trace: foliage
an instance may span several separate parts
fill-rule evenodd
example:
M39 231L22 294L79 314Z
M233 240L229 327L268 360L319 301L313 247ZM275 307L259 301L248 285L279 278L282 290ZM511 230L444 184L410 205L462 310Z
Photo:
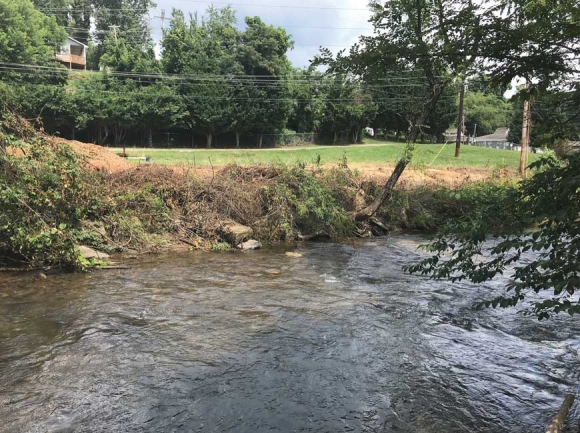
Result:
M564 92L552 92L541 94L531 103L532 124L531 143L532 147L547 147L555 149L569 141L580 141L580 85L577 90ZM513 108L508 139L515 143L520 143L521 137L523 117L523 103L520 97L515 97L513 101Z
M493 203L475 218L451 222L446 233L438 237L425 248L434 255L417 264L407 267L408 272L429 275L434 278L448 278L454 281L467 280L476 283L483 283L506 273L511 277L505 294L485 303L486 306L513 307L525 301L532 306L526 313L536 315L540 320L565 311L571 315L580 312L579 300L574 295L580 286L579 266L580 230L578 219L580 204L578 193L580 189L580 157L575 155L563 163L550 156L531 165L533 169L540 170L534 177L523 182L515 193ZM489 244L487 234L496 231L495 242ZM531 225L537 227L530 233L524 233L523 229ZM497 212L503 212L502 225L498 224Z
M0 247L1 261L14 260L33 266L56 263L78 268L83 266L75 241L72 228L82 219L90 215L98 205L93 192L91 175L83 168L84 160L67 146L37 135L15 116L4 113L0 127L0 150L0 180ZM24 154L20 157L13 154L15 149ZM13 152L5 151L8 146Z
M45 65L52 64L56 48L60 46L66 37L64 29L58 25L57 20L53 17L49 17L35 9L31 0L0 0L0 62L23 64ZM7 74L2 74L2 79L15 80L25 80L21 73L14 72ZM34 81L27 77L27 81Z
M100 65L113 71L124 72L160 73L159 63L155 57L154 48L152 43L141 46L133 44L122 38L116 38L110 34L104 42L102 48L102 54L100 60Z
M264 187L263 191L269 212L268 217L270 229L270 237L276 239L292 239L299 234L313 234L322 232L333 237L346 237L352 234L355 227L352 219L345 210L345 204L336 194L337 188L350 186L343 182L339 184L334 183L336 176L329 178L321 177L300 167L284 170L273 185Z
M490 93L468 91L465 97L465 121L466 133L472 135L475 130L477 136L481 136L491 134L498 128L507 126L511 111L511 107L505 100L503 96Z

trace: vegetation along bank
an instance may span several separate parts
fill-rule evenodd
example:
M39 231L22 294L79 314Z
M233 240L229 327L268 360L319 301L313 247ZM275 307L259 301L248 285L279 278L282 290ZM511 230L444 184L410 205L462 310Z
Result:
M435 184L404 184L395 190L390 204L383 207L372 222L356 223L353 214L373 201L381 189L379 182L363 178L356 170L351 170L345 159L341 164L325 169L313 164L239 166L230 165L200 177L190 166L131 165L115 155L96 146L74 144L76 151L66 142L37 132L27 122L5 111L2 115L0 142L0 180L2 184L0 224L0 262L2 266L22 266L35 267L48 265L79 269L103 264L101 260L84 259L78 247L84 245L103 252L133 254L179 247L212 250L228 250L251 238L265 243L306 239L314 236L341 239L357 236L381 235L390 230L416 230L431 232L441 229L449 218L469 218L514 187L513 181L502 179L502 169L491 170L488 181L467 183L452 187ZM112 161L119 163L114 172L107 170Z

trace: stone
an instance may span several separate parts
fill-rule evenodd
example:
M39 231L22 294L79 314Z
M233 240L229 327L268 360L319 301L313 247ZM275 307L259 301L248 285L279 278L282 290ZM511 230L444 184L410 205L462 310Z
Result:
M322 232L319 232L314 234L308 235L299 235L298 234L297 239L301 241L326 241L331 239L331 236L326 233Z
M248 241L243 243L239 245L238 246L239 249L246 250L246 251L251 250L255 250L260 249L262 248L262 244L258 241L254 240L250 240Z
M81 255L86 259L95 259L104 260L109 258L111 257L107 254L103 252L97 251L87 246L81 245L79 248Z
M287 257L294 258L299 258L303 257L303 255L299 253L291 252L287 252L286 255Z
M233 246L239 245L253 236L253 232L252 228L242 225L230 220L226 220L221 222L219 227L217 230L218 235L226 242Z

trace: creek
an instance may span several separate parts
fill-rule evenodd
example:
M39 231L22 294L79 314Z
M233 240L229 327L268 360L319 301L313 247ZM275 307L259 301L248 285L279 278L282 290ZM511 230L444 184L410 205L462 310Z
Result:
M146 257L125 270L50 275L45 280L28 273L0 275L0 432L271 432L542 432L568 392L574 392L580 380L580 322L566 315L541 322L509 310L473 309L474 303L501 292L505 280L481 286L428 279L404 274L401 267L418 259L420 239L411 235L344 244L316 243L297 248L302 258L287 258L288 247L276 247L249 253L189 253Z

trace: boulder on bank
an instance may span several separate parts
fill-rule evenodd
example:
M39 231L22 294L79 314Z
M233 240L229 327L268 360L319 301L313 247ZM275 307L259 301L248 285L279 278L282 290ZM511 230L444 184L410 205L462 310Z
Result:
M110 258L111 257L107 254L103 252L97 251L87 246L80 246L78 247L82 256L86 259L92 259L105 260Z
M262 244L258 241L254 240L249 240L249 241L239 244L237 248L248 251L249 250L257 250L262 248Z
M236 246L241 244L245 241L251 238L254 234L252 228L239 224L234 221L226 220L221 222L217 230L218 235L226 242L233 246Z

